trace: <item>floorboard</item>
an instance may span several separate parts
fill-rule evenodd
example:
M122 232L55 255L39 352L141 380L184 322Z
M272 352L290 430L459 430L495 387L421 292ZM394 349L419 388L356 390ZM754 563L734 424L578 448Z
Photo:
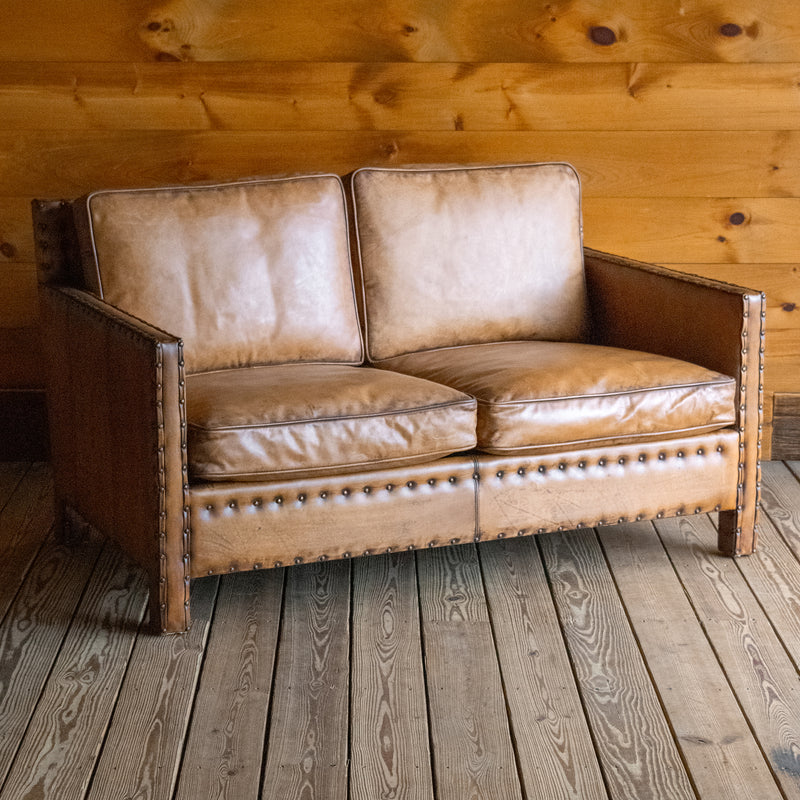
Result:
M0 800L644 800L711 800L750 796L762 800L800 800L800 462L766 462L760 548L752 557L731 560L716 554L715 517L704 515L371 557L200 579L192 587L193 629L185 636L154 637L145 624L147 580L113 545L96 538L68 546L54 537L51 481L47 464L0 464Z
M606 778L610 798L660 798L672 800L693 798L693 792L642 657L594 532L586 530L573 532L570 536L546 535L541 537L542 551L553 589L596 747Z

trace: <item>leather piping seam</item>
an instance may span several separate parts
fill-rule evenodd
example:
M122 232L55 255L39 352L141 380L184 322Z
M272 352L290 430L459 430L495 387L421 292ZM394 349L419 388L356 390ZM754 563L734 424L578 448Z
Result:
M520 400L497 401L476 397L478 404L489 406L510 406L563 401L599 399L672 390L711 387L731 385L735 387L736 381L732 377L725 380L720 380L686 383L617 391L593 394L573 395L559 395L550 397L518 399Z
M478 444L478 450L484 450L493 455L500 455L527 452L533 454L545 452L555 447L603 446L608 442L619 442L621 447L631 443L635 444L639 440L644 444L651 444L653 439L658 440L666 437L665 445L668 444L668 440L677 435L711 431L728 429L732 423L724 423L722 424L712 424L690 428L675 429L667 431L661 431L604 437L600 439L589 439L546 443L539 445L524 445L502 448L498 447L488 450L486 444Z
M360 414L353 414L338 416L314 417L291 420L235 425L222 425L215 427L207 426L196 423L189 423L189 427L195 430L211 432L282 427L289 427L297 425L306 425L319 422L324 423L378 418L386 416L410 415L445 409L463 407L468 408L474 405L475 400L471 398L463 400L457 400L406 409L390 410Z
M474 447L474 443L468 448L455 449L450 448L437 451L429 451L417 454L359 462L351 462L327 466L312 466L278 470L272 472L222 473L211 473L200 470L193 472L193 477L205 480L250 479L269 478L273 480L279 480L285 476L300 475L307 473L309 477L324 475L331 477L342 477L347 474L337 471L359 467L369 468L377 466L409 461L411 467L416 463L423 463L426 458L442 458L449 455L466 452Z

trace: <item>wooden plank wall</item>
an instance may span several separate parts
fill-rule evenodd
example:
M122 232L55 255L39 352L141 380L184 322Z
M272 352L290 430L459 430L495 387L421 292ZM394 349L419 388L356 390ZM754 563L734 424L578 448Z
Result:
M71 197L92 189L238 177L302 170L348 171L356 166L426 162L483 162L560 159L574 162L584 179L585 241L591 246L745 284L768 292L767 428L775 392L789 398L800 393L800 79L800 16L787 0L671 0L648 4L635 0L427 0L284 0L280 4L248 0L129 0L123 4L99 0L28 0L8 6L0 46L0 389L41 388L29 200L33 197Z

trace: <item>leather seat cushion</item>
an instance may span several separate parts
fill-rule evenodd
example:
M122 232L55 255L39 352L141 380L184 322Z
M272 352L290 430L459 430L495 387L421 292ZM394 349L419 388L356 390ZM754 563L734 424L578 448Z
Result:
M186 380L189 467L192 478L212 481L306 476L354 472L381 466L396 466L425 461L475 447L476 401L454 389L414 377L371 368L328 364L300 365L296 364L227 370L189 375Z
M721 428L735 423L735 379L687 362L648 353L593 345L557 342L525 341L449 348L411 354L384 361L379 366L445 384L475 397L478 402L478 448L491 453L500 454L665 438Z

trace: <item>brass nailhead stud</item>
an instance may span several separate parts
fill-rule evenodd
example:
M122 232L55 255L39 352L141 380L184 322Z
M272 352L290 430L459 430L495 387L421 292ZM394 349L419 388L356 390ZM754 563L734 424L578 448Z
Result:
M522 530L517 531L517 536L520 537L525 535L525 531L524 529Z
M324 554L318 557L318 561L321 562L327 561L328 560L328 556Z
M417 484L415 481L408 481L406 485L409 489L412 489L416 488Z
M252 505L257 507L261 505L262 504L262 500L260 498L256 498L252 500Z
M472 476L473 480L478 481L480 480L480 474L476 472Z
M349 551L342 553L342 557L345 559L347 559L351 558L351 554Z
M500 479L502 479L504 476L504 472L503 470L499 470L496 474L496 477Z
M538 468L538 472L543 474L544 473L546 472L546 468L544 465L540 465Z
M456 483L457 479L455 476L450 476L448 479L449 483L453 484Z
M679 458L683 458L685 454L684 453L683 451L678 451L677 453L677 457Z
M387 484L385 488L386 488L386 491L391 492L393 491L394 487L394 485L392 484Z
M705 451L704 448L698 448L697 453L700 457L701 456L705 455Z
M663 461L664 460L666 459L666 454L662 452L658 454L658 459Z
M207 573L208 575L212 575L214 574L214 570L213 569L209 569Z
M607 464L607 460L604 458L602 458L598 460L598 462L599 466L603 467L604 466Z
M718 445L716 449L717 452L719 453L723 452L723 448L724 449L722 445Z
M585 469L586 467L586 461L582 460L578 462L578 468L581 469Z
M618 459L618 463L623 466L626 462L626 457L622 456Z
M505 534L504 532L500 532L497 536L498 539L502 539L505 538Z
M521 476L525 475L526 471L525 468L521 467L517 470L517 474Z
M206 510L211 511L215 510L214 509L214 506L211 504L207 504L206 506Z
M327 499L328 495L328 493L327 491L324 491L320 492L320 498L324 500Z
M368 494L372 493L371 492L371 487L369 486L365 486L363 489L363 493Z
M562 471L566 470L567 466L567 464L563 462L562 462L558 464L558 469Z
M306 501L307 497L305 493L302 493L298 495L298 502L303 503Z
M659 519L663 518L664 514L664 512L660 511L655 516Z
M253 564L253 569L258 570L262 568L262 564L257 562Z
M542 527L539 527L537 533L541 534L546 532L546 528Z
M473 542L477 543L480 542L481 538L482 537L478 534L477 534L473 536Z
M459 539L454 537L450 539L450 544L453 545L458 544L460 540Z
M350 494L350 489L348 488L344 488L342 491L342 495L345 496L349 496Z
M647 457L646 454L643 453L638 456L638 460L641 462L642 462L646 461Z
M229 502L229 506L231 509L235 509L237 506L237 505L236 501L231 501Z
M437 481L433 478L431 478L427 480L428 485L431 486L435 486Z
M283 503L283 497L281 496L276 496L274 499L275 504L280 505Z
M697 507L694 511L695 514L700 514L702 511L701 507Z
M301 557L295 557L294 560L294 564L297 565L302 564L303 562L303 558Z
M277 568L281 568L283 565L284 564L280 561L276 561L275 563L274 561L274 567Z

